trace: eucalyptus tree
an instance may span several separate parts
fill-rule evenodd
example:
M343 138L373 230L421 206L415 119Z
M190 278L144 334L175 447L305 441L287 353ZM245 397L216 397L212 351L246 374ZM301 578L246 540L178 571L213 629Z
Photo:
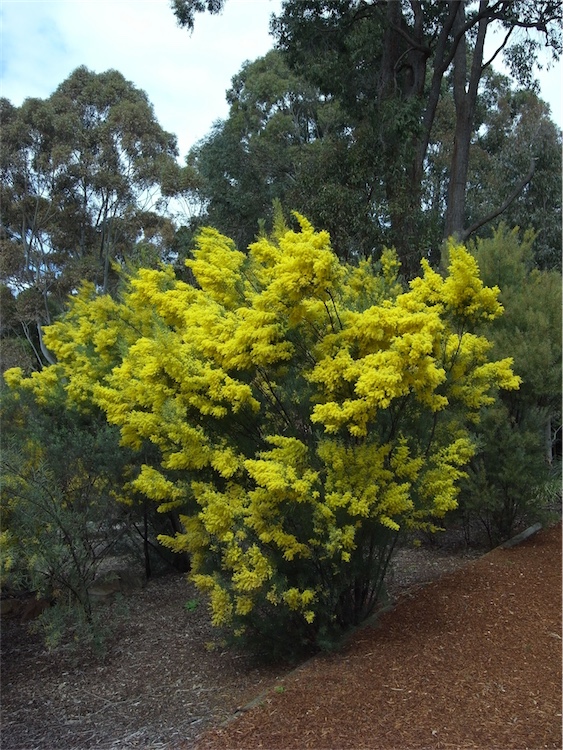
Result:
M203 220L235 238L241 248L252 242L262 220L273 220L273 201L310 215L316 224L330 231L334 248L341 258L377 257L382 247L394 242L382 180L372 180L372 168L376 161L382 174L384 165L380 155L372 155L373 129L353 127L353 121L335 97L323 95L303 77L292 72L279 52L274 50L252 63L246 63L234 79L226 97L231 106L226 121L216 123L211 133L189 153L189 164L200 177L199 194L206 211ZM534 229L538 236L533 248L539 266L559 268L561 239L561 175L558 156L562 137L549 117L548 108L532 90L513 91L508 78L492 71L486 73L477 102L468 173L467 222L464 238L474 233L487 236L500 221ZM421 217L418 240L428 248L437 249L444 234L453 143L450 135L455 128L455 108L451 75L445 82L433 126L421 189ZM533 180L529 180L530 165L534 165ZM522 173L528 183L522 190Z
M476 113L468 166L465 217L466 228L458 233L464 241L470 236L490 237L502 222L507 226L533 229L536 236L533 245L534 262L541 268L561 269L561 133L550 117L548 105L531 89L513 90L509 78L490 70L483 78L483 85L476 103ZM423 200L425 211L436 237L443 236L448 202L448 192L453 145L450 135L455 125L455 107L451 88L443 94L438 107L426 162L423 186Z
M355 135L371 145L369 162L371 195L384 195L384 202L372 207L390 229L391 240L398 250L407 275L417 272L419 256L432 252L424 215L423 183L439 104L447 84L453 87L454 124L451 141L444 235L467 233L466 203L470 147L475 131L476 110L482 77L502 52L516 81L526 87L533 86L533 71L542 47L558 57L561 51L561 0L544 0L540 2L492 0L469 2L454 0L441 3L412 0L284 0L281 14L272 20L273 33L290 66L318 88L322 95L335 97L346 112ZM173 0L172 5L179 23L191 30L198 12L219 13L225 0ZM496 29L498 42L486 54L485 42ZM528 164L520 179L523 186L530 181Z
M533 254L536 265L543 269L561 269L562 186L561 163L562 133L551 120L547 106L532 90L512 91L506 79L495 75L491 84L496 86L492 105L484 110L481 125L475 137L470 154L466 206L467 228L464 233L465 238L474 232L482 236L491 236L492 229L503 223L511 227L532 228L536 235L533 245Z
M215 124L210 134L191 150L187 160L200 177L199 193L206 208L205 221L233 237L240 248L253 241L263 220L273 220L273 205L278 202L310 216L315 223L329 230L336 251L343 258L373 255L375 247L381 246L385 236L366 213L371 188L364 167L366 160L363 141L354 140L345 114L335 98L324 96L302 76L291 71L278 51L272 50L266 56L244 66L234 79L226 97L230 106L228 118Z
M166 220L162 215L161 183L175 168L177 151L175 137L161 129L146 95L114 69L98 75L80 66L45 100L31 98L17 108L5 99L0 102L3 130L0 158L2 217L2 280L13 296L13 304L30 342L39 350L40 324L49 323L82 278L93 280L102 291L111 290L113 262L123 262L140 240L153 240L166 234Z

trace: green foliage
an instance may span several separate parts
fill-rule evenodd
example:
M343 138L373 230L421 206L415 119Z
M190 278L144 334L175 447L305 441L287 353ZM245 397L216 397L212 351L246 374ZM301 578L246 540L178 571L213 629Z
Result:
M107 606L95 608L88 614L83 607L77 607L76 603L65 601L60 599L42 613L31 626L33 631L37 632L41 635L48 650L55 650L62 647L68 652L84 658L84 652L91 654L95 657L103 657L107 652L107 648L119 625L128 616L128 607L121 597Z
M489 342L475 330L501 313L497 289L482 286L475 262L462 246L450 245L448 271L443 278L423 262L422 273L404 293L397 279L399 265L393 252L384 251L378 264L345 265L333 254L327 232L318 233L300 216L300 231L288 230L278 219L276 236L259 238L245 255L216 230L203 230L189 265L198 286L179 281L171 268L141 269L130 278L120 301L94 295L89 285L80 290L63 320L45 330L45 341L57 357L57 364L27 379L14 369L4 375L9 386L48 402L53 389L63 385L70 403L103 409L110 423L120 426L122 443L144 453L145 460L131 485L165 512L178 511L184 528L161 539L172 550L190 553L192 581L210 598L213 623L274 649L325 647L372 612L381 594L384 574L399 533L409 529L431 529L455 504L461 477L474 450L467 426L484 405L493 403L497 388L518 388L508 359L488 360Z
M536 265L545 270L553 269L561 271L561 199L562 189L560 164L561 146L561 132L550 118L548 106L532 91L515 91L510 88L508 80L500 75L487 76L481 107L479 131L470 153L470 167L467 197L468 227L490 213L511 196L513 191L530 170L533 163L534 172L530 182L497 218L480 230L480 236L490 238L501 223L507 226L533 229L535 237L532 250Z
M199 195L206 208L206 221L244 246L250 243L261 221L270 221L275 198L329 230L335 251L343 259L374 257L383 245L396 247L407 279L417 273L419 257L433 257L446 231L446 218L450 202L455 202L448 188L461 151L456 124L463 114L456 108L451 68L440 58L439 34L448 51L456 46L446 31L451 5L422 9L421 25L409 33L431 52L434 76L396 34L399 26L408 27L413 21L398 4L372 4L359 11L349 4L301 0L287 4L274 26L282 47L243 67L227 94L230 107L228 119L215 125L212 132L190 152L189 161L200 177ZM503 217L509 224L533 227L539 234L534 250L541 268L560 265L561 205L560 134L533 90L513 91L510 80L483 67L481 83L476 89L473 122L466 128L468 169L462 207L460 232L490 232ZM521 187L532 163L536 166L531 181ZM469 57L475 54L472 38L467 40ZM467 9L468 22L475 23L473 12Z
M515 421L506 405L501 402L487 413L480 425L481 448L471 463L466 484L460 496L460 507L466 523L477 520L485 530L489 545L493 547L510 538L519 526L532 524L538 521L545 523L552 520L549 505L553 506L553 493L560 485L560 471L547 463L545 453L545 414L531 411L526 412Z
M172 0L171 4L178 21L180 25L187 28L191 31L193 30L195 21L195 14L207 11L211 13L219 13L222 9L224 4L224 0Z
M477 241L475 251L484 279L501 287L501 300L505 308L505 315L495 323L491 331L495 356L510 352L514 359L514 369L523 379L518 392L502 393L496 405L484 414L477 431L479 450L470 465L469 478L461 495L461 507L468 520L477 519L485 526L491 546L511 537L518 524L545 521L560 483L560 458L553 454L551 442L552 425L559 425L561 418L561 278L558 272L533 269L533 234L527 232L520 238L518 230L508 231L502 224L491 239Z
M72 632L72 638L95 645L101 633L98 620L104 617L96 613L89 590L105 560L124 551L128 509L118 502L126 454L118 448L119 436L116 430L103 422L64 408L64 401L55 399L42 410L27 393L12 394L4 388L2 395L2 452L0 463L2 474L1 500L2 518L2 588L31 591L54 604L40 617L48 645L53 646Z
M385 220L374 222L368 218L366 206L372 201L383 202L383 196L373 177L370 133L364 128L361 139L351 128L337 101L322 96L318 88L289 69L279 52L273 51L266 56L244 66L234 78L227 96L230 106L229 119L216 125L211 133L189 153L189 160L202 179L200 195L206 206L206 221L236 241L238 247L245 247L253 241L261 220L272 220L272 204L276 200L307 216L330 232L335 251L343 258L371 257L385 242L386 236L381 227Z

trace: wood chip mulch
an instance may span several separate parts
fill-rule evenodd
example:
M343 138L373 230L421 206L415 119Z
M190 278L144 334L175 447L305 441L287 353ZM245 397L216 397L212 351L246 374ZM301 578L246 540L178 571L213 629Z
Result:
M223 727L206 732L196 746L198 750L276 750L333 749L422 750L532 750L561 748L561 524L557 525L508 550L500 548L423 587L408 590L400 597L396 607L356 633L343 652L315 657L279 681L251 707Z

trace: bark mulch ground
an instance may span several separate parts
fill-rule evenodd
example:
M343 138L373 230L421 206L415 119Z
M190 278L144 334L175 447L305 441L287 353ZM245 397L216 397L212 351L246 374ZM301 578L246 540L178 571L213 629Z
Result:
M423 587L408 590L393 608L374 624L357 631L343 652L318 656L280 680L251 707L223 727L206 732L197 744L197 750L225 750L264 748L270 750L313 749L442 750L533 750L562 747L561 716L561 525L540 532L516 547L496 550Z
M107 653L102 659L66 644L49 653L38 634L18 618L1 618L1 750L209 750L253 748L359 748L410 750L415 748L493 750L560 748L561 604L561 526L538 533L520 546L483 556L480 551L436 547L400 548L394 560L388 588L395 607L374 625L358 631L343 651L313 659L289 674L287 665L258 665L243 653L226 648L219 633L210 625L207 607L195 589L179 575L155 579L126 599L128 613L109 640ZM246 711L238 710L260 694L256 707ZM109 622L116 614L109 607L106 617Z

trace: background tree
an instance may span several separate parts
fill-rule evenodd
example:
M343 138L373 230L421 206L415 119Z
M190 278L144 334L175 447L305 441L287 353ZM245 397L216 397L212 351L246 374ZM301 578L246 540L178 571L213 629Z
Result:
M65 393L64 382L47 376L49 388L38 388L43 370L22 382L22 368L12 368L12 388L0 387L0 468L3 476L0 494L1 587L14 592L31 592L52 604L41 616L40 623L48 646L53 647L70 634L76 645L88 645L101 648L116 619L98 606L99 587L108 584L119 592L119 577L138 586L145 580L164 571L187 569L185 556L174 555L159 544L157 538L160 533L173 533L180 528L177 517L170 513L158 513L155 505L135 491L132 484L139 472L139 464L152 460L150 443L141 453L134 453L121 444L119 430L108 424L103 413L82 400L78 403ZM107 331L90 326L83 339L87 346L99 345ZM89 286L93 299L102 299Z
M322 95L337 99L357 140L365 140L372 193L377 198L371 208L389 228L389 243L398 249L407 276L416 272L419 257L428 255L436 245L429 240L424 213L423 183L435 119L447 75L453 88L454 136L450 154L444 236L467 231L466 200L470 145L475 131L476 108L482 77L502 50L517 81L529 87L533 82L532 70L540 47L548 47L557 57L561 50L561 3L549 1L537 3L482 0L471 4L454 0L443 3L348 0L287 0L279 17L273 20L273 33L291 68L315 86ZM206 10L219 13L223 1L174 0L173 7L180 23L192 29L196 13ZM495 51L485 58L485 39L492 28L499 30L500 40ZM529 170L519 176L522 183ZM385 203L377 202L382 194Z
M161 184L174 168L176 152L175 137L162 130L145 95L115 70L96 75L83 67L78 69L46 100L28 99L17 109L6 100L1 101L3 134L0 156L2 219L2 281L16 295L13 322L19 320L40 361L44 361L47 352L40 353L40 324L51 322L55 314L61 311L66 297L84 279L91 279L105 292L116 283L112 262L123 262L140 240L151 243L169 233L166 219L157 212L162 202Z
M373 122L376 116L380 148L388 155L384 176L386 193L394 234L393 243L403 255L420 234L420 223L423 175L437 110L446 76L451 72L455 118L455 124L449 171L444 237L466 230L465 201L471 139L474 133L475 113L481 79L496 54L504 47L518 81L530 84L532 67L539 45L538 39L528 34L512 44L517 30L535 29L543 34L544 42L560 54L560 3L519 3L485 2L477 3L451 2L438 4L426 3L330 2L284 3L284 11L275 26L279 44L287 51L291 64L305 66L310 55L325 54L334 60L332 67L317 63L313 70L322 69L325 75L324 87L338 86L357 102L367 100L373 109L362 108L362 116ZM484 58L485 39L492 23L505 30L498 48L489 59ZM361 86L363 75L371 81L371 90ZM376 33L361 35L358 29L362 25ZM398 141L406 149L401 155L396 150ZM353 41L358 37L364 42L363 48Z
M29 592L52 605L40 618L47 646L54 647L71 632L75 642L101 648L104 634L108 634L108 616L95 611L91 590L103 564L119 555L131 565L134 558L129 519L131 508L121 501L129 456L119 445L119 434L98 413L97 418L68 407L61 386L52 388L48 400L38 403L28 391L10 392L5 386L1 388L0 414L2 421L1 456L2 486L0 490L2 558L2 588L15 592Z
M509 227L532 228L535 234L532 250L536 265L543 269L561 269L561 169L557 167L561 152L561 133L550 118L547 107L532 90L512 91L504 77L494 76L484 97L485 102L492 93L491 105L483 110L481 123L470 154L466 211L468 229L465 234L473 233L491 237L501 223ZM497 214L500 207L504 210Z
M366 133L356 133L335 97L327 97L289 70L279 52L274 52L244 67L226 95L231 105L228 119L215 125L213 132L189 153L189 162L201 177L198 192L206 207L204 219L241 242L250 243L262 221L272 220L274 200L296 207L330 231L335 251L344 259L376 256L391 238L389 217L384 214L385 199L380 184L370 180L372 158ZM507 78L491 72L483 78L484 85L478 99L468 178L467 220L473 233L489 233L504 217L521 226L533 226L539 235L535 245L536 261L541 265L560 266L561 173L556 156L560 149L560 134L549 118L546 106L532 91L513 92ZM444 235L455 110L449 76L436 113L422 187L425 245L436 249ZM529 171L533 163L533 179L522 189L522 171Z
M372 187L363 166L367 161L363 152L364 143L356 143L339 103L332 97L323 97L316 88L288 68L279 52L273 51L266 56L246 65L234 78L227 96L230 107L228 119L215 125L213 131L190 152L188 159L201 178L199 193L206 208L205 221L234 238L240 247L252 243L263 220L273 221L273 205L276 201L310 216L315 222L330 231L334 247L342 258L371 257L384 239L380 224L367 215Z
M461 494L461 507L467 520L478 520L486 529L491 546L509 538L518 524L545 521L549 516L548 507L555 508L554 502L561 489L560 475L561 455L555 446L554 434L561 429L561 277L558 271L540 271L534 267L533 245L535 236L530 232L520 235L517 229L509 231L502 224L491 238L476 241L474 252L487 284L498 284L502 289L500 297L506 312L491 327L490 335L494 343L493 355L500 358L509 351L514 358L514 368L523 380L518 391L502 393L494 407L486 412L476 430L477 442L480 448L471 462L469 478Z
M471 145L467 183L466 213L468 228L461 233L466 239L470 235L490 237L499 224L533 228L537 236L533 246L535 262L541 268L561 268L561 172L558 162L561 146L561 133L550 119L547 107L532 90L514 91L506 77L490 71L484 78L482 90L477 101L475 131ZM436 240L444 234L452 143L450 135L455 121L453 93L445 91L437 110L425 173L424 200Z

